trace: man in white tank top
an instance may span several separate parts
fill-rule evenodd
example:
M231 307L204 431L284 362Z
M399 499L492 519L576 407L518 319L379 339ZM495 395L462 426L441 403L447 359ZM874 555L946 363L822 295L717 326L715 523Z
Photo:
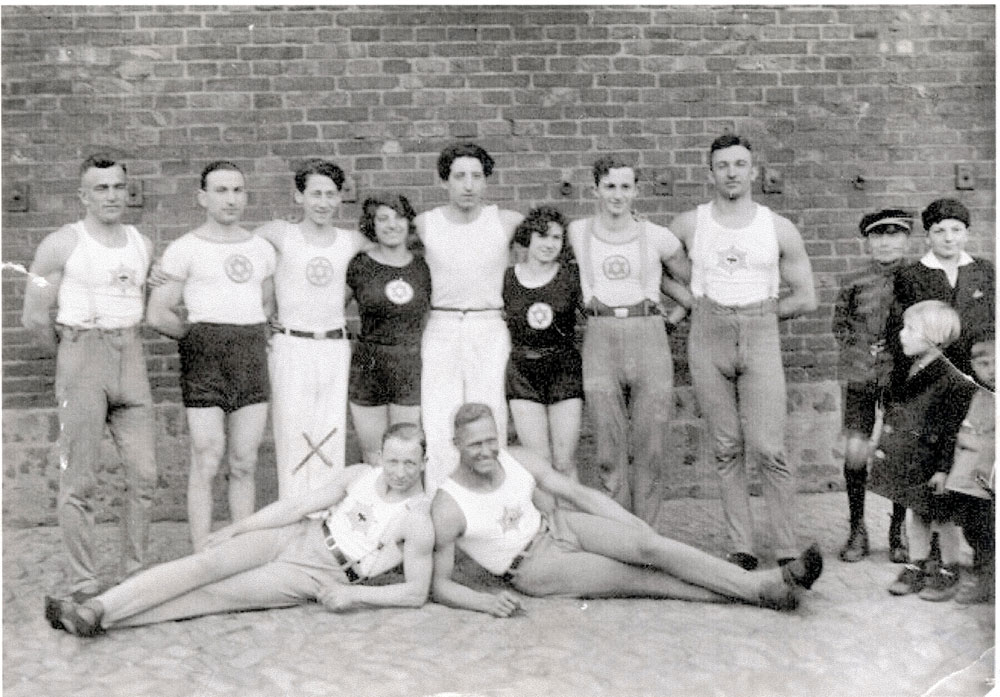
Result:
M316 600L333 613L369 607L420 607L426 600L432 576L433 528L421 480L425 462L422 431L415 424L399 423L386 429L377 467L362 464L344 468L336 477L318 489L273 502L251 516L210 534L204 551L161 564L131 578L84 603L46 597L45 614L52 627L90 638L108 629L149 624L216 613L286 607ZM404 571L403 581L370 585L361 582L381 576L401 563Z
M373 245L359 232L334 227L333 221L341 202L341 192L345 177L341 168L331 162L317 159L307 161L295 172L295 200L302 208L302 219L298 224L276 219L254 231L272 244L279 255L274 280L277 305L277 321L271 341L268 363L272 392L272 416L280 498L297 495L324 485L337 476L345 464L347 393L351 351L345 328L344 304L347 265L357 253Z
M101 442L106 424L110 428L125 470L123 526L124 560L123 576L134 573L146 564L150 514L156 479L152 401L139 329L143 314L145 284L153 243L130 225L122 224L126 198L126 166L110 154L102 153L90 157L82 164L79 195L86 212L83 220L65 226L43 238L30 269L36 276L26 286L22 322L42 346L57 351L55 388L60 418L60 472L57 515L71 565L71 593L77 601L98 594L100 587L94 555L94 520L91 500L95 493ZM59 306L55 325L51 322L50 307Z
M228 452L228 496L231 519L240 520L252 514L255 508L255 472L258 450L266 425L269 396L266 356L266 321L273 308L274 248L239 224L247 199L244 175L234 163L216 160L203 169L197 201L206 212L206 223L168 244L161 262L162 270L169 280L153 289L147 308L149 325L177 341L181 362L181 385L191 442L191 464L187 495L188 515L194 549L200 550L211 528L213 502L212 485L224 454ZM182 299L187 311L186 319L177 310Z
M618 503L652 525L655 521L665 490L672 453L670 428L674 409L673 363L660 301L661 287L680 303L667 322L683 318L691 299L686 287L687 264L681 244L669 229L637 218L631 209L637 193L635 168L623 158L608 156L598 159L593 166L598 215L570 223L568 235L579 265L587 325L583 348L583 377L588 415L593 426L597 449L593 471L581 470L582 481L608 494ZM671 275L662 274L665 266Z
M709 180L715 190L713 200L675 218L671 227L685 245L691 260L692 324L689 336L689 365L697 398L706 422L721 486L722 501L731 548L730 561L750 570L759 563L753 549L753 530L748 491L748 467L758 465L774 541L774 556L782 565L795 555L794 505L795 477L787 462L785 446L786 394L777 321L814 311L817 303L809 259L797 228L789 220L752 201L752 185L758 174L748 142L739 136L726 134L713 141L709 154ZM790 292L779 299L779 285L786 283Z
M459 405L472 400L488 403L497 415L502 439L506 443L507 413L504 376L510 349L510 336L502 315L502 288L515 228L524 217L519 213L483 204L482 197L495 162L484 149L472 143L457 143L443 149L438 161L438 174L450 200L447 204L418 215L415 222L432 278L432 309L422 339L421 415L428 442L427 490L433 491L456 467L459 458L451 442L451 421Z
M455 415L455 442L461 458L458 468L436 493L431 510L435 533L433 590L436 602L506 618L525 608L521 597L507 589L496 593L472 589L452 579L456 545L488 571L530 596L591 597L658 597L710 602L738 601L783 610L796 608L800 589L809 589L822 572L823 557L815 544L785 568L748 572L698 549L662 536L601 492L578 483L553 469L543 458L524 448L502 449L492 412L486 404L464 404ZM537 485L551 495L570 502L576 510L557 509L541 514L531 499Z

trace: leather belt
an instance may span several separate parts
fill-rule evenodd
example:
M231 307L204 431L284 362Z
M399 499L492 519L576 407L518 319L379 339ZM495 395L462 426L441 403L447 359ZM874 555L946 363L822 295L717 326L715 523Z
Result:
M650 316L657 316L662 314L658 305L648 300L628 306L610 306L595 300L585 308L584 312L587 316L624 318Z
M324 535L324 541L327 548L331 553L338 566L344 573L347 579L351 583L355 583L362 579L353 567L358 562L349 560L339 547L336 541L330 531L327 520L323 520L322 524L322 528Z
M510 582L514 579L515 573L523 561L526 559L535 543L547 529L543 526L529 542L526 547L515 556L507 570L501 577L503 581Z
M299 330L280 328L276 328L277 333L280 333L295 337L317 339L341 339L345 338L345 330L342 328L330 330L323 332L312 332Z

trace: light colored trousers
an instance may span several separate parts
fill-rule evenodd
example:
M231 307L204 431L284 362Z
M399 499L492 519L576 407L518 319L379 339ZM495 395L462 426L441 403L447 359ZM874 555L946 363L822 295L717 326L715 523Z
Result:
M122 532L122 574L128 575L142 568L146 562L152 500L156 484L155 423L142 343L138 328L111 331L66 329L58 346L56 374L56 392L60 425L60 472L57 512L60 528L71 564L71 591L96 592L99 585L94 557L94 515L92 502L98 482L100 447L106 425L109 429L122 461L125 478L124 509L121 516Z
M727 308L700 297L695 301L689 337L689 367L700 410L707 423L708 433L721 485L722 503L732 551L753 554L753 526L748 489L748 468L758 465L771 529L775 556L779 558L797 556L794 527L795 477L788 465L784 443L787 400L775 304L772 300L745 308Z
M303 494L329 484L345 467L347 395L351 350L348 339L315 339L276 334L271 339L268 365L271 382L271 410L277 465L279 498L283 499ZM324 457L312 452L312 445L320 445L333 428L337 430L318 448Z
M501 447L506 446L508 417L505 390L505 371L510 351L510 335L499 310L465 312L432 310L422 337L421 415L426 436L428 462L425 475L427 492L433 492L458 466L458 453L453 444L454 429L453 420L458 407L467 402L479 402L488 405L493 410Z
M141 625L231 611L287 607L315 600L322 589L332 583L347 583L346 577L325 545L320 520L305 520L288 526L256 531L237 536L204 551L156 566L128 579L97 597L104 609L102 623L104 627Z

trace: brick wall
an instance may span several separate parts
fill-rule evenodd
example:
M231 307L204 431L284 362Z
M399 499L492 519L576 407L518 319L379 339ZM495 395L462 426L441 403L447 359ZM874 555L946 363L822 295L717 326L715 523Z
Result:
M331 157L353 176L360 199L371 188L398 189L422 210L445 201L433 168L439 148L455 138L474 138L490 150L499 165L488 192L494 200L522 212L541 202L555 202L569 217L591 213L589 164L603 151L634 155L642 178L637 207L659 224L706 199L705 151L712 138L728 127L752 138L759 163L780 172L784 190L756 197L798 224L812 260L822 305L818 313L783 324L783 345L790 387L790 444L807 488L837 483L835 347L828 328L839 275L865 262L855 226L863 212L888 205L917 210L937 196L956 195L974 211L972 252L993 256L995 208L995 18L993 6L918 6L668 7L433 7L373 8L2 7L3 260L27 263L42 236L81 212L75 197L77 162L96 148L116 148L128 159L130 175L142 181L143 205L128 209L127 219L153 238L158 250L202 219L194 201L198 170L210 159L233 158L247 171L252 199L245 217L249 224L294 215L290 171L306 156ZM52 361L38 354L17 327L24 280L3 272L4 520L35 521L49 515L54 489ZM149 363L160 411L162 516L180 512L186 449L174 344L149 336ZM709 490L713 484L689 390L679 390L686 447L678 491ZM18 185L28 185L28 212L10 212L10 195ZM974 189L956 191L957 164L971 167ZM687 382L682 335L673 338L681 385ZM359 205L346 204L339 224L355 224Z

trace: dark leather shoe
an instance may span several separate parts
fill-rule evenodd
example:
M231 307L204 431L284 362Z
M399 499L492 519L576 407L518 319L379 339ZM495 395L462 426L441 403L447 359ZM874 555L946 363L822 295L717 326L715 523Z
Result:
M817 543L813 543L796 559L781 566L783 578L790 585L795 585L809 590L821 574L823 569L823 556Z
M53 628L62 630L80 637L93 637L104 633L104 629L101 625L101 613L88 606L79 604L70 599L62 599L45 596L45 615Z
M890 594L900 596L914 593L918 593L923 589L926 579L924 563L913 564L908 562L897 578L887 589Z
M756 569L758 565L758 560L754 555L743 552L735 552L727 555L727 561L740 567L748 571L752 571Z
M851 530L848 540L838 555L841 560L847 562L855 562L859 561L868 555L870 551L868 535L866 527L862 525Z

